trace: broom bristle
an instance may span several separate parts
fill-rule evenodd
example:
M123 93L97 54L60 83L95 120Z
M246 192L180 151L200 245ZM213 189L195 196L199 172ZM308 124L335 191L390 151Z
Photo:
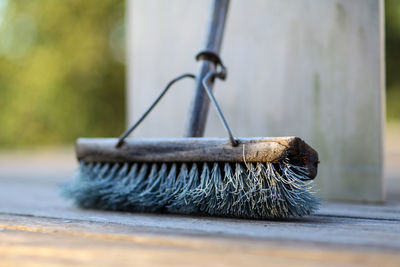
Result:
M294 216L302 216L311 214L318 209L320 201L314 194L312 183L304 167L294 166L286 160L279 163L177 163L170 164L164 163L84 163L82 160L76 178L64 186L64 195L74 200L77 205L86 208L109 210L151 212L161 212L210 215L260 219L283 218Z

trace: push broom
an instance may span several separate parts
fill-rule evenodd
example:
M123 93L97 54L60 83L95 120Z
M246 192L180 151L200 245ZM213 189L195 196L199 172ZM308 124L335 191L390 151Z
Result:
M314 195L312 181L317 174L318 156L317 152L298 137L252 138L235 138L232 133L212 92L213 83L217 79L224 80L226 76L226 69L218 55L220 49L229 0L214 0L212 9L206 45L206 49L197 55L196 59L201 61L201 67L198 75L184 74L172 80L137 122L118 138L80 138L77 142L76 149L79 166L77 177L64 186L64 194L74 200L79 207L109 210L195 214L262 219L309 215L319 207L319 198ZM173 84L185 78L195 79L196 83L195 91L185 138L153 139L126 138L137 127ZM210 99L214 105L230 138L203 138Z

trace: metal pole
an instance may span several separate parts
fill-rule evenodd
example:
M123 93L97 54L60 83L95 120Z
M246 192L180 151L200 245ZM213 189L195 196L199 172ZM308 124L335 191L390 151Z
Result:
M208 60L202 60L200 70L196 80L196 84L194 96L190 108L189 117L187 123L185 135L187 137L200 137L204 135L205 126L207 118L210 101L203 87L202 81L207 74L211 71L215 71L216 67L214 63ZM221 46L227 13L229 4L229 0L214 0L212 6L206 43L205 50L214 52L218 54ZM210 79L208 86L212 89L213 81Z

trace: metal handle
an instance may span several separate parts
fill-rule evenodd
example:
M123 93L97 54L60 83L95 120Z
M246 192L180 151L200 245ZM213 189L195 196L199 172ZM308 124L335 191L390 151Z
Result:
M186 137L200 137L204 135L205 126L209 108L209 98L207 97L207 93L204 89L203 80L208 73L216 71L217 65L213 60L205 59L202 62L196 81L195 91L189 113L185 134ZM223 33L229 4L229 0L214 0L212 6L207 37L205 46L205 50L215 54L219 54L220 49L222 42ZM208 88L212 91L213 79L208 79L207 82Z
M215 78L225 79L226 75L226 70L218 56L220 50L229 3L230 0L214 0L212 6L205 51L199 53L196 57L197 60L203 60L200 68L199 75L196 77L192 74L184 74L171 81L152 104L138 120L138 121L120 136L116 147L120 147L123 143L125 138L137 127L150 112L174 83L186 77L195 78L197 82L195 89L195 93L190 110L185 136L188 137L200 137L204 135L205 125L208 113L210 99L212 100L223 123L225 128L228 132L229 138L233 146L237 146L238 142L234 137L212 92L212 88ZM221 66L221 71L217 71L218 66Z

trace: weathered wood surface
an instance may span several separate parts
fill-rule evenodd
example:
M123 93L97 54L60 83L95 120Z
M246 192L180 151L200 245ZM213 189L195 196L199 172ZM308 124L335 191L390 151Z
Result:
M317 266L325 265L336 266L398 266L400 261L400 199L383 205L364 205L358 204L324 203L317 215L298 219L279 221L246 220L210 217L198 217L156 214L109 212L78 209L59 196L59 184L72 176L77 165L74 155L74 151L71 149L57 153L0 153L0 266L21 265L39 266L70 265L79 265L108 266L113 265L162 266L263 266L268 265ZM395 188L395 181L400 184L400 173L395 169L390 171L394 177L389 186ZM389 166L396 167L396 161Z
M351 246L333 247L325 247L318 244L277 240L263 240L252 238L241 238L229 236L203 236L199 234L181 235L174 233L165 235L156 229L150 232L144 233L143 229L128 226L118 223L102 223L83 220L73 220L5 215L0 215L0 266L20 265L29 266L79 265L92 266L180 266L285 266L352 266L356 265L369 266L397 266L400 261L400 256L395 251L387 250L374 250L370 248L355 248Z
M247 220L211 217L199 217L176 215L111 212L78 209L68 202L60 198L56 184L50 185L30 183L26 181L16 181L1 184L0 190L0 215L18 215L41 218L85 221L95 223L107 223L124 225L128 228L135 229L143 233L149 233L156 232L161 235L191 235L245 238L254 238L262 241L271 240L288 241L310 243L315 243L322 246L329 245L337 247L345 246L357 248L386 249L400 251L400 204L384 206L377 205L373 206L337 204L325 204L316 216L280 221L269 221Z
M119 140L115 138L82 138L78 139L76 148L77 152L77 158L86 162L272 162L274 163L288 159L294 164L307 167L311 179L317 175L318 156L317 152L307 145L304 141L297 137L282 137L278 138L238 138L239 146L233 147L228 139L220 138L191 138L147 139L126 139L121 147L116 148L115 145Z
M400 251L400 206L398 202L385 205L355 205L325 203L317 215L304 218L281 221L264 221L206 217L198 217L155 214L108 212L78 209L60 197L58 184L68 178L64 175L58 176L54 173L50 178L38 171L36 175L32 172L26 176L14 177L12 180L2 177L0 181L0 215L17 215L50 219L75 220L93 223L104 223L124 225L128 228L135 229L143 233L149 233L156 232L161 235L185 235L242 238L247 238L265 241L272 240L294 242L300 242L338 247L384 249Z

